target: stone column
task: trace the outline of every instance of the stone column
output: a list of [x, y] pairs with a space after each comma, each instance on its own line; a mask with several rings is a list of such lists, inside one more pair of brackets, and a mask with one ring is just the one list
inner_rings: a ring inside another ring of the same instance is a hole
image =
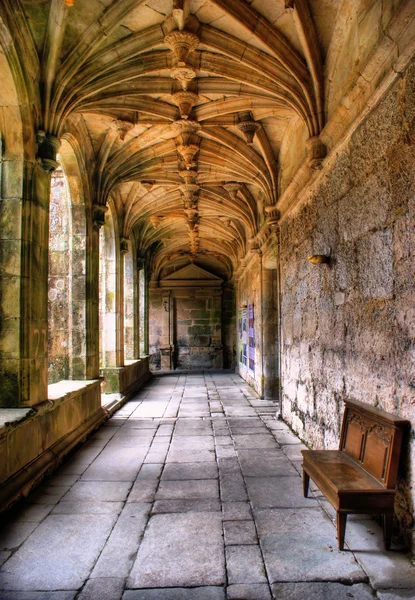
[[210, 316], [212, 332], [211, 345], [213, 354], [212, 367], [217, 368], [223, 368], [223, 356], [222, 333], [222, 289], [219, 290], [214, 290], [212, 297], [211, 315]]
[[269, 399], [277, 399], [277, 355], [278, 351], [277, 334], [277, 321], [276, 290], [276, 270], [271, 270], [263, 267], [263, 296], [262, 300], [263, 320], [263, 364], [264, 398]]
[[171, 292], [169, 291], [164, 291], [162, 297], [162, 331], [160, 348], [161, 360], [161, 370], [171, 370], [173, 366], [172, 356], [173, 352], [172, 341], [172, 320], [173, 310]]
[[86, 379], [95, 379], [99, 377], [99, 233], [100, 227], [105, 223], [105, 213], [108, 207], [96, 205], [90, 218], [87, 218], [86, 261], [86, 346]]

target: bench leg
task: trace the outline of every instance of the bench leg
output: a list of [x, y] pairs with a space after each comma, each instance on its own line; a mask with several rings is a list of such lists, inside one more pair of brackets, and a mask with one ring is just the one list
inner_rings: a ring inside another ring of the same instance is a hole
[[389, 550], [391, 545], [392, 532], [393, 516], [394, 515], [388, 514], [384, 514], [383, 517], [384, 540], [386, 550]]
[[337, 512], [337, 529], [338, 545], [338, 549], [342, 551], [344, 549], [345, 533], [347, 518], [347, 513], [341, 513]]
[[306, 499], [308, 496], [309, 484], [310, 478], [309, 476], [303, 468], [303, 494]]

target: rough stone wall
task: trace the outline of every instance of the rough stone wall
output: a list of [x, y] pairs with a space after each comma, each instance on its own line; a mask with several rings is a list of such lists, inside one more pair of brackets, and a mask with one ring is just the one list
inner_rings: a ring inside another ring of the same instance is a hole
[[[312, 448], [335, 448], [338, 443], [344, 397], [359, 400], [415, 421], [415, 68], [413, 64], [402, 79], [391, 89], [363, 123], [357, 128], [332, 165], [326, 168], [306, 203], [281, 224], [281, 274], [283, 351], [282, 374], [283, 395], [282, 416]], [[402, 532], [412, 530], [415, 496], [415, 443], [412, 433], [397, 497], [396, 510]], [[331, 265], [312, 265], [307, 260], [308, 255], [328, 252], [330, 247], [332, 252]]]

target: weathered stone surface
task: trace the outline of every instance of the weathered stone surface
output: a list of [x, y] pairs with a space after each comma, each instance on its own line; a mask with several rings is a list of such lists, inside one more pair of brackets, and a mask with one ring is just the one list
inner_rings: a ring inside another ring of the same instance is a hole
[[228, 576], [228, 580], [230, 584], [245, 583], [266, 583], [266, 578], [263, 563], [259, 546], [255, 545], [249, 545], [247, 546], [228, 546], [226, 549], [226, 564]]
[[239, 520], [235, 520], [231, 521], [224, 521], [223, 525], [224, 531], [225, 544], [228, 546], [233, 545], [257, 544], [258, 542], [255, 529], [254, 520], [249, 520], [245, 521]]
[[208, 586], [206, 587], [182, 588], [143, 590], [127, 590], [123, 596], [123, 600], [193, 600], [197, 598], [199, 600], [225, 600], [225, 590], [221, 587]]
[[109, 578], [107, 577], [119, 578], [123, 581], [128, 575], [132, 566], [135, 553], [146, 526], [151, 505], [143, 503], [128, 503], [125, 507], [120, 515], [90, 576], [92, 578]]
[[162, 515], [155, 515], [151, 517], [129, 578], [127, 587], [131, 588], [174, 587], [208, 585], [223, 585], [225, 577], [222, 540], [222, 529], [220, 517], [211, 513], [198, 513]]
[[301, 478], [297, 476], [293, 477], [289, 476], [277, 477], [246, 477], [245, 481], [247, 486], [248, 494], [254, 508], [309, 508], [317, 505], [316, 499], [308, 498], [304, 498], [302, 490]]
[[219, 500], [215, 498], [210, 499], [205, 499], [197, 500], [199, 499], [159, 500], [155, 501], [152, 511], [153, 514], [174, 513], [205, 512], [216, 512], [221, 510], [221, 506]]
[[222, 504], [223, 516], [224, 520], [251, 520], [252, 516], [249, 502], [242, 502], [238, 501], [230, 502], [223, 501]]
[[84, 501], [94, 501], [111, 502], [124, 501], [126, 498], [131, 485], [129, 482], [118, 481], [114, 482], [109, 481], [78, 481], [65, 496], [63, 500], [65, 502]]
[[167, 481], [161, 481], [159, 488], [156, 495], [156, 500], [171, 499], [186, 499], [218, 498], [219, 496], [218, 484], [216, 480], [204, 480], [179, 481], [181, 480]]
[[218, 477], [218, 470], [216, 464], [206, 463], [180, 463], [182, 464], [168, 463], [164, 468], [162, 476], [162, 480], [187, 480], [210, 479], [214, 479]]
[[[83, 584], [103, 547], [116, 518], [108, 515], [49, 515], [39, 526], [26, 542], [7, 562], [0, 577], [0, 585], [2, 589], [11, 590], [68, 590], [79, 589]], [[62, 532], [64, 532], [65, 544], [63, 542]]]
[[267, 584], [234, 584], [228, 586], [226, 591], [227, 593], [227, 598], [230, 600], [271, 600], [271, 595], [269, 587]]
[[120, 600], [123, 594], [124, 586], [124, 579], [106, 576], [102, 578], [88, 580], [81, 593], [79, 596], [79, 600], [95, 600], [98, 598], [101, 600]]
[[271, 585], [274, 598], [284, 598], [284, 600], [301, 600], [306, 597], [311, 600], [348, 600], [351, 598], [358, 600], [373, 600], [373, 592], [369, 586], [364, 584], [346, 585], [339, 583], [284, 583]]
[[334, 525], [317, 509], [308, 509], [302, 508], [300, 514], [297, 510], [277, 509], [255, 511], [258, 534], [269, 580], [273, 583], [280, 581], [348, 581], [357, 583], [367, 581], [367, 576], [349, 553], [336, 551], [337, 544]]

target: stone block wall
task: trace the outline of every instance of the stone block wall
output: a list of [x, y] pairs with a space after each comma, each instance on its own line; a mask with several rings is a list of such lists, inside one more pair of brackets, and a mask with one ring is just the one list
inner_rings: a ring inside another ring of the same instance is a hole
[[[350, 398], [362, 401], [415, 421], [415, 69], [413, 64], [352, 135], [321, 175], [305, 203], [281, 223], [281, 272], [283, 357], [282, 364], [282, 416], [311, 448], [335, 448], [338, 444], [344, 398]], [[403, 456], [404, 464], [395, 508], [402, 531], [408, 539], [412, 532], [415, 500], [415, 442], [412, 434]], [[311, 265], [306, 258], [311, 254], [327, 254], [331, 250], [330, 265]]]

